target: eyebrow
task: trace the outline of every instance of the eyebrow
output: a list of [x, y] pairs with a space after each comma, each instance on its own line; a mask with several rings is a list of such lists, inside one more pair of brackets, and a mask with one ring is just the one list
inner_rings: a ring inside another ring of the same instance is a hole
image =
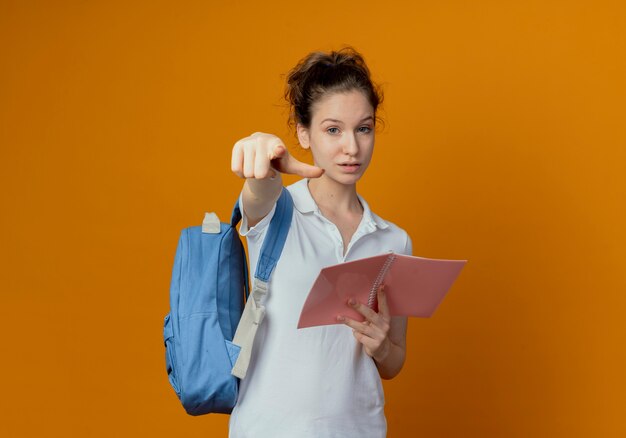
[[[328, 121], [338, 123], [343, 123], [341, 120], [329, 118], [327, 118], [323, 120], [319, 123], [321, 124]], [[368, 116], [359, 121], [359, 123], [369, 120], [373, 120], [373, 118], [372, 116]]]

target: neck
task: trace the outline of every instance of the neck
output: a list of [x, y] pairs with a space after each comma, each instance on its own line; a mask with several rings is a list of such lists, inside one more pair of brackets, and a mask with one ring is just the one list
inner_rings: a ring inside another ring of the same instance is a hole
[[309, 180], [308, 186], [311, 194], [317, 205], [324, 210], [331, 212], [336, 215], [342, 215], [348, 213], [362, 214], [363, 210], [357, 195], [356, 188], [356, 184], [346, 185], [337, 182], [323, 175], [319, 178], [313, 178]]

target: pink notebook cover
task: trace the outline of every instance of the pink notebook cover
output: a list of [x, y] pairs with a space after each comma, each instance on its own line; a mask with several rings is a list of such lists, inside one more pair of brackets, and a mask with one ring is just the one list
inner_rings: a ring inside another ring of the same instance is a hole
[[341, 315], [361, 322], [365, 318], [346, 303], [352, 297], [378, 311], [376, 296], [377, 284], [384, 284], [391, 316], [405, 316], [430, 317], [436, 309], [458, 276], [467, 260], [451, 260], [431, 259], [392, 253], [380, 255], [334, 265], [322, 269], [311, 289], [303, 307], [298, 324], [298, 328], [337, 324], [336, 316]]

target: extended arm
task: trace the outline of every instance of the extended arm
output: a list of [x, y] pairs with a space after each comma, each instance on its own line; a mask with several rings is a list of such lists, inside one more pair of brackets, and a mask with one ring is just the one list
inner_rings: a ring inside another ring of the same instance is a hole
[[278, 136], [258, 132], [236, 142], [232, 151], [231, 170], [240, 177], [246, 178], [242, 192], [244, 209], [242, 213], [246, 215], [249, 227], [256, 225], [269, 213], [279, 197], [283, 186], [281, 173], [290, 173], [313, 178], [321, 176], [323, 172], [322, 169], [300, 162], [289, 155], [286, 147]]

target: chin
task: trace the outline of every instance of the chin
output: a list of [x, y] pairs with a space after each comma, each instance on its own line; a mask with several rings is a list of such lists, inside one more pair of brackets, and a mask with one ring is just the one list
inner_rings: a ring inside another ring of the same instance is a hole
[[354, 174], [333, 174], [335, 175], [327, 174], [324, 175], [339, 183], [346, 185], [353, 185], [362, 178], [363, 174], [362, 171]]

